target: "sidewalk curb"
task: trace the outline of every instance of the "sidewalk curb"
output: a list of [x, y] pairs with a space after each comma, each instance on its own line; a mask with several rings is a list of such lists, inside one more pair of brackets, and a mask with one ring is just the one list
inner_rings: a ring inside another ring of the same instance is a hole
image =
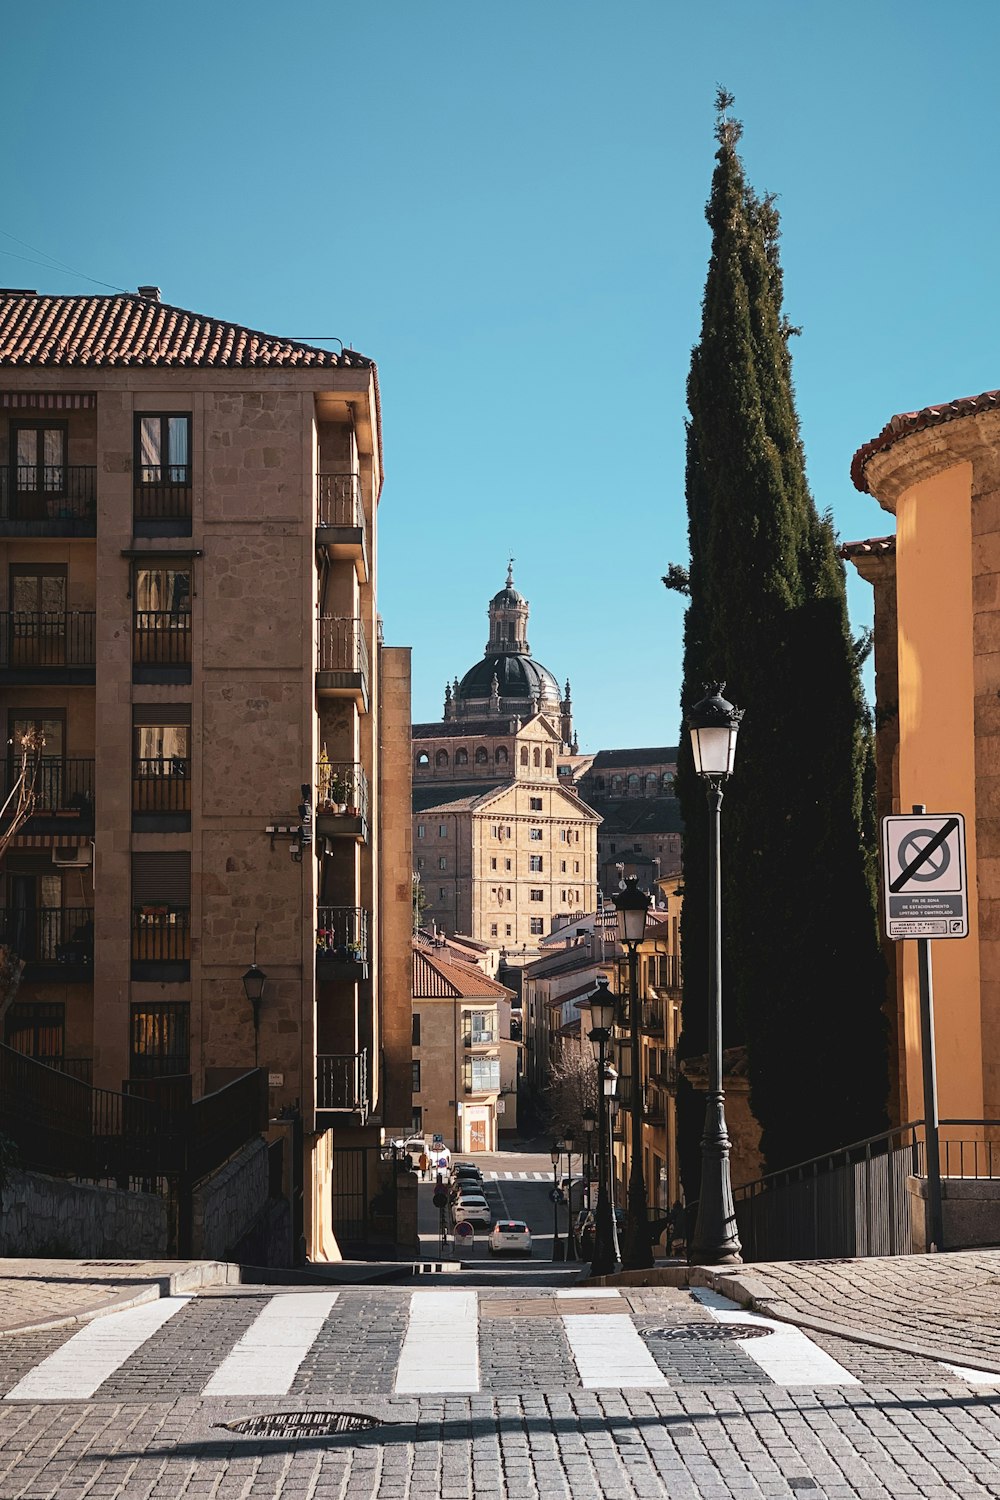
[[765, 1281], [751, 1273], [746, 1275], [734, 1274], [730, 1271], [716, 1272], [707, 1267], [691, 1266], [688, 1284], [706, 1286], [733, 1300], [743, 1307], [779, 1321], [853, 1342], [930, 1360], [936, 1363], [944, 1362], [1000, 1376], [1000, 1361], [980, 1356], [973, 1351], [937, 1347], [872, 1331], [861, 1332], [857, 1328], [832, 1320], [803, 1313], [789, 1304], [772, 1298]]
[[186, 1266], [165, 1276], [156, 1277], [103, 1302], [89, 1305], [50, 1319], [30, 1320], [0, 1328], [0, 1337], [14, 1336], [53, 1331], [85, 1325], [103, 1316], [124, 1311], [167, 1296], [185, 1295], [213, 1285], [239, 1284], [239, 1267], [231, 1263], [211, 1261]]

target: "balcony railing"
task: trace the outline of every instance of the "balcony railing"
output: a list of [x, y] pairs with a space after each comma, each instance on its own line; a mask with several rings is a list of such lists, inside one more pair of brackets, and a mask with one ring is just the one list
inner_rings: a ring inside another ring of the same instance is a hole
[[157, 963], [187, 962], [190, 958], [190, 908], [165, 903], [139, 905], [133, 909], [132, 932], [132, 958], [134, 962]]
[[369, 961], [369, 912], [361, 907], [319, 907], [317, 911], [317, 930], [316, 941], [317, 959], [346, 963], [365, 964]]
[[190, 811], [190, 761], [189, 757], [171, 756], [135, 759], [133, 763], [133, 781], [132, 810], [137, 813], [170, 814]]
[[655, 966], [651, 966], [651, 982], [656, 989], [672, 993], [679, 991], [682, 985], [682, 973], [680, 956], [676, 954], [658, 955], [655, 961]]
[[316, 475], [319, 526], [364, 530], [365, 525], [365, 514], [362, 497], [360, 476], [355, 473], [332, 473]]
[[0, 523], [24, 523], [28, 527], [67, 533], [93, 531], [96, 514], [96, 468], [92, 466], [34, 465], [0, 469]]
[[367, 1049], [355, 1054], [318, 1054], [316, 1061], [316, 1109], [356, 1113], [367, 1113], [368, 1104], [367, 1087]]
[[331, 762], [322, 760], [316, 764], [316, 815], [334, 815], [339, 811], [351, 816], [358, 816], [367, 822], [369, 814], [369, 783], [364, 768], [358, 763]]
[[92, 908], [79, 907], [33, 908], [10, 907], [0, 910], [0, 930], [2, 938], [27, 965], [25, 978], [38, 977], [37, 970], [52, 969], [55, 978], [61, 970], [91, 968], [93, 961], [94, 933]]
[[647, 999], [641, 1003], [640, 1020], [640, 1027], [642, 1032], [653, 1035], [660, 1035], [664, 1032], [665, 1022], [665, 1002], [659, 998]]
[[191, 469], [189, 465], [148, 465], [139, 467], [133, 497], [133, 519], [140, 522], [190, 520], [192, 513]]
[[361, 619], [355, 617], [318, 616], [318, 671], [326, 673], [360, 674], [367, 686], [369, 673], [368, 651]]
[[133, 661], [135, 665], [158, 666], [178, 666], [189, 665], [191, 661], [191, 617], [189, 612], [178, 610], [136, 610], [133, 631]]
[[8, 611], [0, 613], [0, 668], [13, 672], [43, 672], [54, 677], [62, 670], [81, 668], [93, 669], [95, 665], [95, 611]]
[[[43, 756], [34, 762], [29, 760], [27, 767], [27, 780], [34, 794], [33, 813], [26, 830], [38, 832], [38, 822], [58, 819], [59, 828], [65, 824], [69, 832], [82, 827], [92, 832], [94, 812], [94, 760]], [[3, 783], [0, 803], [4, 802], [22, 773], [20, 761], [9, 760], [4, 764]]]

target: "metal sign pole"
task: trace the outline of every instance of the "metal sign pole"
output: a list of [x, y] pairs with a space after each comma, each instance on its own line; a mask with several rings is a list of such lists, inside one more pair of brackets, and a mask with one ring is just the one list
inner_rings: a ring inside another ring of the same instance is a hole
[[[925, 1133], [927, 1196], [927, 1245], [939, 1251], [944, 1250], [943, 1212], [940, 1164], [939, 1122], [936, 1071], [932, 966], [929, 938], [917, 938]], [[912, 807], [914, 814], [925, 814], [925, 805], [917, 804]]]

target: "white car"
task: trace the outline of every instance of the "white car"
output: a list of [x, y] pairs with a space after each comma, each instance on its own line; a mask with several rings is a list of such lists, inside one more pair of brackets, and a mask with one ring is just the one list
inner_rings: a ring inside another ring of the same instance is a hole
[[485, 1198], [466, 1197], [456, 1201], [452, 1209], [452, 1214], [454, 1225], [464, 1221], [489, 1229], [492, 1220], [492, 1213]]
[[515, 1254], [532, 1255], [532, 1240], [530, 1231], [525, 1221], [503, 1220], [495, 1222], [488, 1239], [488, 1248], [491, 1255], [508, 1252]]

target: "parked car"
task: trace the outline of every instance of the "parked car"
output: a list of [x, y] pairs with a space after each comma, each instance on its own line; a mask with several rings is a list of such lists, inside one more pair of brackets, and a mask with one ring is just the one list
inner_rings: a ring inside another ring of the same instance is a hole
[[506, 1253], [525, 1255], [532, 1255], [532, 1236], [525, 1221], [505, 1220], [495, 1223], [488, 1238], [488, 1248], [491, 1255]]
[[[594, 1254], [595, 1226], [594, 1211], [585, 1209], [581, 1209], [575, 1220], [574, 1233], [578, 1254], [585, 1260], [590, 1260]], [[614, 1210], [619, 1235], [621, 1235], [624, 1225], [624, 1211], [616, 1206]]]
[[481, 1180], [483, 1175], [481, 1170], [476, 1164], [464, 1161], [452, 1163], [450, 1175], [454, 1178], [461, 1176], [469, 1176]]
[[464, 1221], [480, 1227], [489, 1228], [492, 1221], [492, 1213], [485, 1199], [467, 1198], [456, 1203], [452, 1208], [453, 1223], [457, 1224]]
[[463, 1204], [474, 1203], [482, 1205], [487, 1205], [485, 1194], [477, 1190], [467, 1189], [463, 1191], [455, 1191], [450, 1196], [450, 1201], [453, 1213]]

